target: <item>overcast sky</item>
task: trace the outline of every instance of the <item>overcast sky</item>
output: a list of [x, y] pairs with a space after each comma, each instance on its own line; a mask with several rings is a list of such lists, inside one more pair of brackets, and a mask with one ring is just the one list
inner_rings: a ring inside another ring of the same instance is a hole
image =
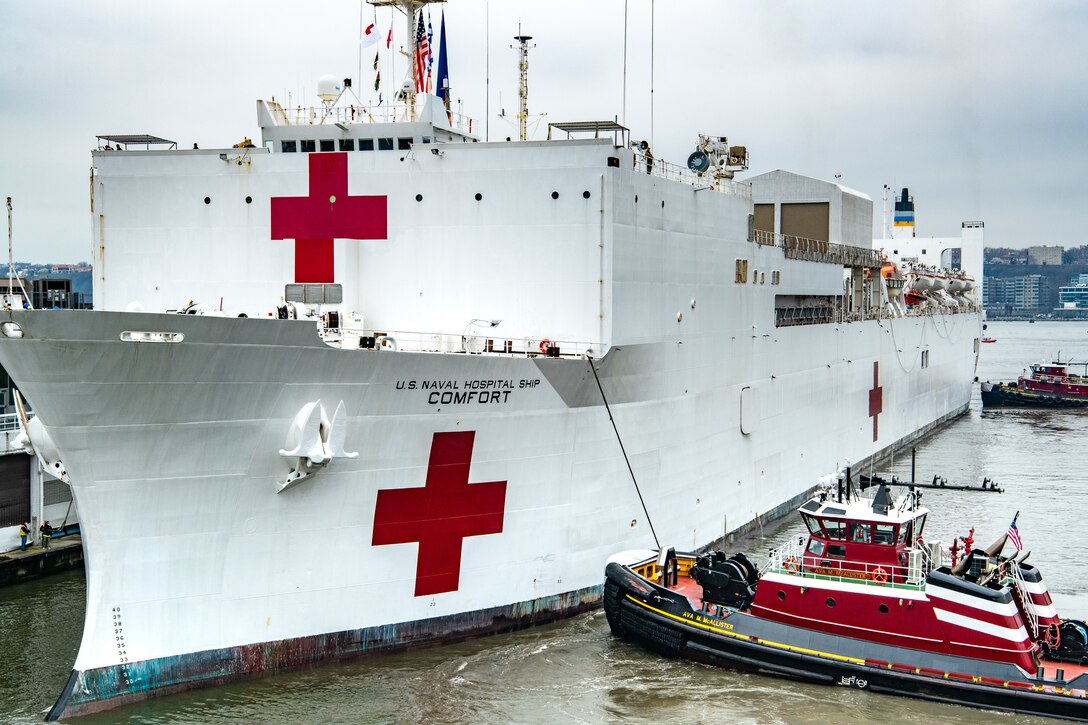
[[[1080, 1], [918, 0], [891, 2], [868, 0], [738, 0], [731, 2], [657, 0], [655, 17], [652, 138], [656, 157], [683, 164], [700, 132], [722, 135], [749, 148], [752, 174], [779, 168], [843, 183], [874, 198], [874, 234], [879, 237], [882, 188], [909, 186], [916, 202], [918, 236], [955, 236], [962, 220], [985, 220], [987, 246], [1087, 243], [1088, 186], [1088, 3]], [[358, 77], [360, 8], [357, 0], [313, 0], [303, 3], [191, 0], [182, 4], [127, 0], [0, 0], [0, 128], [6, 146], [0, 168], [0, 194], [14, 199], [16, 260], [61, 262], [89, 259], [92, 244], [88, 197], [89, 154], [99, 133], [148, 133], [177, 140], [180, 148], [229, 146], [247, 135], [259, 141], [254, 99], [291, 96], [310, 105], [319, 76]], [[496, 117], [502, 107], [512, 116], [517, 108], [516, 53], [509, 48], [518, 28], [534, 37], [530, 60], [530, 113], [545, 113], [535, 135], [543, 137], [548, 121], [625, 118], [634, 138], [651, 138], [651, 0], [628, 0], [626, 106], [624, 110], [624, 0], [453, 0], [431, 7], [437, 42], [440, 13], [445, 9], [453, 94], [464, 101], [464, 113], [484, 121], [487, 51], [490, 47], [491, 140], [515, 134], [512, 122]], [[371, 49], [356, 87], [368, 102], [373, 81]], [[404, 79], [404, 61], [391, 72], [383, 50], [382, 79]], [[405, 22], [398, 12], [393, 23], [396, 46], [404, 43]], [[393, 11], [379, 9], [378, 25], [388, 29]]]

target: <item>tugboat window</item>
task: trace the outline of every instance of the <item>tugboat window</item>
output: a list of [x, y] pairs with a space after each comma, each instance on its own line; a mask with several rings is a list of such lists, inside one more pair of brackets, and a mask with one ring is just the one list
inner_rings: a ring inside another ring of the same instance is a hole
[[785, 591], [779, 590], [777, 594], [778, 597], [780, 601], [785, 601], [786, 597]]
[[823, 519], [822, 523], [829, 539], [845, 540], [846, 536], [846, 526], [845, 522], [827, 519]]
[[852, 522], [850, 525], [850, 541], [857, 543], [871, 543], [871, 524], [867, 523], [856, 523]]
[[816, 539], [811, 539], [807, 548], [808, 553], [817, 556], [822, 556], [824, 548], [824, 543]]
[[888, 606], [885, 604], [880, 604], [878, 608], [879, 612], [885, 615], [888, 611]]
[[895, 531], [896, 527], [893, 525], [877, 524], [875, 527], [874, 537], [873, 541], [877, 544], [888, 545], [894, 544], [895, 540]]
[[822, 536], [822, 531], [818, 522], [813, 517], [807, 516], [802, 516], [803, 519], [811, 534]]
[[908, 522], [900, 527], [898, 542], [901, 544], [911, 539], [912, 522]]
[[837, 558], [844, 558], [846, 554], [846, 550], [845, 546], [839, 545], [829, 545], [827, 549], [827, 556]]
[[834, 598], [827, 598], [826, 603], [828, 607], [834, 607], [836, 603]]

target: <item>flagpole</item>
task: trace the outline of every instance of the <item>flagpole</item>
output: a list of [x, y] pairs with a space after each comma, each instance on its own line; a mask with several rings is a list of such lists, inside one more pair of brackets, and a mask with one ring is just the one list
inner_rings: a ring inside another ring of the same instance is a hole
[[651, 0], [651, 69], [650, 92], [650, 109], [651, 113], [650, 126], [650, 146], [653, 147], [654, 133], [654, 37], [655, 33], [654, 12], [654, 0]]
[[490, 118], [489, 107], [490, 98], [489, 85], [490, 78], [489, 71], [489, 3], [485, 3], [485, 142], [489, 141], [489, 122]]
[[622, 120], [622, 125], [626, 126], [626, 102], [627, 80], [627, 63], [628, 55], [627, 51], [628, 15], [628, 0], [624, 0], [624, 35], [623, 58], [623, 75], [622, 98], [622, 112], [621, 116]]
[[359, 48], [358, 55], [358, 74], [355, 81], [358, 88], [361, 89], [362, 79], [362, 54], [363, 46], [362, 42], [363, 36], [363, 22], [364, 0], [360, 0], [359, 26], [358, 43]]

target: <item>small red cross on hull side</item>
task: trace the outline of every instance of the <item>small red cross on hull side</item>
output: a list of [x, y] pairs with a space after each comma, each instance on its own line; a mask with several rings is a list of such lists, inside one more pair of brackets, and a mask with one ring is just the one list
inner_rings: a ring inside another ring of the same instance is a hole
[[873, 418], [873, 442], [877, 441], [878, 437], [878, 417], [882, 410], [882, 396], [883, 388], [879, 386], [879, 363], [875, 361], [873, 367], [873, 387], [869, 392], [869, 416]]

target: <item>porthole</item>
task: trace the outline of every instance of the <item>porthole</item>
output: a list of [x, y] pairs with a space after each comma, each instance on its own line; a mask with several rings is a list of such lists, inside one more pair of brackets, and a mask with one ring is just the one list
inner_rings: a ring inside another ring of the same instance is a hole
[[777, 594], [779, 600], [784, 602], [786, 598], [786, 594], [783, 590], [779, 590]]
[[482, 199], [482, 194], [478, 192], [474, 195], [475, 200], [477, 201], [481, 201]]
[[250, 204], [252, 203], [252, 197], [250, 196], [246, 196], [245, 199], [245, 203]]
[[889, 610], [888, 606], [887, 605], [882, 603], [878, 607], [879, 612], [882, 614], [887, 614]]
[[415, 195], [415, 199], [417, 202], [421, 202], [423, 199], [423, 195], [421, 194], [417, 194]]
[[211, 201], [210, 197], [205, 196], [203, 202], [207, 205], [211, 203]]
[[551, 198], [554, 200], [559, 198], [559, 192], [554, 190], [551, 194]]
[[828, 598], [826, 599], [826, 603], [828, 607], [834, 607], [836, 602], [834, 598]]
[[639, 200], [639, 199], [638, 195], [635, 195], [634, 200], [635, 203], [637, 204]]
[[661, 203], [661, 208], [663, 208], [665, 207], [665, 203], [663, 199]]
[[583, 197], [584, 199], [588, 199], [592, 196], [591, 195], [590, 191], [586, 190], [583, 193]]

